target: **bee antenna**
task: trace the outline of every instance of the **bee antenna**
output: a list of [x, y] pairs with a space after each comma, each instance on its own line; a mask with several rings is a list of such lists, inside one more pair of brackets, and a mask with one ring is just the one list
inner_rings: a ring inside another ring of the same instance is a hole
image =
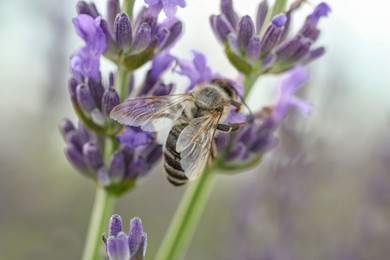
[[240, 97], [240, 100], [243, 105], [248, 109], [249, 115], [251, 117], [253, 117], [253, 112], [252, 114], [251, 110], [247, 104], [243, 96], [239, 94], [238, 96]]

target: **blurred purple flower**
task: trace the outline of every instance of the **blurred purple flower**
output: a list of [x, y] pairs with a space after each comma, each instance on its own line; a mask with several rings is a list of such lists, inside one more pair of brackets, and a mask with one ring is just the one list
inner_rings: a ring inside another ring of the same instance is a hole
[[145, 0], [145, 3], [149, 5], [149, 7], [158, 11], [158, 12], [162, 9], [163, 9], [167, 17], [171, 17], [176, 15], [177, 10], [177, 6], [183, 8], [187, 5], [186, 4], [185, 0]]
[[73, 74], [77, 79], [81, 80], [85, 77], [92, 78], [96, 80], [100, 77], [99, 68], [99, 61], [100, 57], [106, 49], [107, 45], [106, 41], [106, 37], [100, 25], [101, 21], [101, 17], [99, 16], [94, 19], [92, 16], [81, 14], [72, 20], [75, 27], [77, 34], [85, 41], [85, 46], [74, 52], [71, 58], [71, 69]]
[[141, 219], [134, 217], [130, 222], [130, 229], [128, 235], [123, 231], [122, 224], [122, 218], [118, 215], [113, 215], [110, 220], [109, 225], [108, 236], [107, 238], [104, 234], [102, 238], [106, 246], [106, 250], [108, 259], [113, 260], [142, 260], [145, 258], [147, 243], [147, 234], [143, 230]]
[[[231, 142], [226, 142], [227, 135], [221, 132], [217, 137], [217, 148], [226, 158], [225, 162], [240, 161], [247, 161], [255, 158], [275, 147], [277, 140], [274, 135], [275, 131], [290, 110], [295, 108], [307, 116], [311, 110], [311, 106], [306, 102], [297, 98], [295, 95], [296, 91], [308, 80], [309, 74], [303, 67], [297, 67], [287, 72], [282, 79], [279, 88], [279, 95], [275, 105], [271, 108], [264, 108], [262, 112], [246, 118], [246, 124], [240, 128], [234, 136]], [[228, 145], [234, 149], [227, 152]]]
[[60, 131], [67, 145], [65, 149], [65, 153], [72, 166], [85, 176], [94, 180], [101, 186], [113, 193], [118, 195], [133, 187], [138, 177], [147, 175], [155, 164], [162, 156], [162, 146], [156, 142], [152, 133], [142, 131], [135, 127], [127, 127], [124, 133], [118, 137], [121, 145], [117, 151], [112, 156], [108, 165], [105, 164], [101, 148], [98, 143], [101, 143], [100, 137], [86, 129], [82, 123], [76, 128], [69, 119], [63, 119], [60, 123]]

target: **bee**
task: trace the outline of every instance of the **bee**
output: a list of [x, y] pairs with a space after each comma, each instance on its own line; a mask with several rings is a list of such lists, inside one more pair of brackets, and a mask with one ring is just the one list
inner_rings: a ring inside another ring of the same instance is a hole
[[162, 96], [141, 97], [127, 100], [115, 107], [110, 113], [110, 117], [125, 125], [136, 126], [140, 126], [143, 131], [158, 131], [162, 128], [167, 125], [167, 121], [173, 120], [174, 123], [168, 135], [164, 149], [164, 167], [167, 174], [167, 178], [169, 182], [176, 186], [182, 185], [198, 177], [210, 159], [215, 158], [214, 138], [217, 130], [228, 132], [236, 131], [243, 123], [222, 124], [229, 114], [231, 106], [235, 106], [238, 111], [242, 105], [236, 100], [238, 94], [232, 85], [228, 80], [220, 79], [214, 79], [209, 83], [198, 85], [192, 91], [187, 93]]

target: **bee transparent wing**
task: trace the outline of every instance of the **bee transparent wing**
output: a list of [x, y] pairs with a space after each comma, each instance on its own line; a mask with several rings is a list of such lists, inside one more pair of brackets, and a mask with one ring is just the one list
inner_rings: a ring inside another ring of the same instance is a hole
[[180, 153], [181, 159], [181, 165], [184, 170], [187, 177], [192, 180], [199, 176], [208, 162], [212, 146], [217, 125], [221, 117], [221, 113], [215, 113], [211, 115], [193, 119], [188, 126], [183, 129], [177, 141], [176, 148], [177, 152]]
[[184, 94], [161, 96], [143, 97], [139, 98], [129, 99], [120, 104], [113, 109], [110, 114], [110, 117], [125, 125], [140, 126], [145, 131], [157, 131], [166, 126], [167, 120], [177, 120], [181, 115], [186, 105], [194, 99], [191, 93], [185, 93]]

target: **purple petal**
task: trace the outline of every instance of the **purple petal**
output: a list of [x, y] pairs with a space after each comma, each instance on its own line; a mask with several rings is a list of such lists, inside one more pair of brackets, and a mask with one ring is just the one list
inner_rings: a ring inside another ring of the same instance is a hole
[[153, 140], [153, 136], [154, 136], [152, 132], [145, 132], [139, 127], [135, 127], [127, 126], [125, 130], [118, 138], [120, 143], [127, 146], [133, 147], [137, 147], [148, 144], [149, 143]]
[[302, 67], [299, 66], [292, 69], [285, 74], [281, 81], [280, 87], [279, 98], [274, 108], [273, 117], [276, 122], [279, 122], [287, 113], [292, 107], [294, 107], [307, 114], [309, 109], [309, 105], [304, 101], [301, 100], [294, 96], [295, 92], [307, 81], [309, 77], [309, 73]]
[[99, 55], [103, 53], [106, 47], [106, 37], [101, 27], [100, 28], [101, 17], [99, 16], [94, 19], [91, 16], [83, 14], [81, 14], [72, 20], [75, 27], [77, 33], [85, 42], [88, 49], [92, 51], [95, 55]]
[[286, 15], [282, 13], [283, 14], [275, 15], [277, 16], [273, 17], [272, 22], [276, 27], [280, 28], [285, 24], [287, 20], [287, 16]]
[[129, 260], [130, 258], [130, 252], [128, 244], [128, 237], [124, 232], [121, 232], [117, 235], [116, 240], [117, 260]]

